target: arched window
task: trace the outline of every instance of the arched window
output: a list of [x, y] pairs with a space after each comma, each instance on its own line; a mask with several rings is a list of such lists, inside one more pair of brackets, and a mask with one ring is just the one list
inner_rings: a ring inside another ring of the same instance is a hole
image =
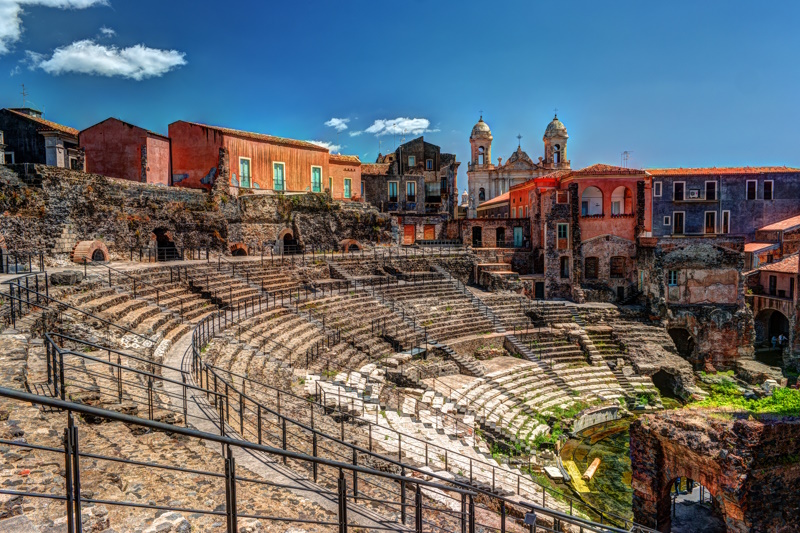
[[478, 164], [483, 166], [484, 162], [484, 158], [485, 150], [482, 146], [478, 148]]
[[479, 191], [479, 201], [481, 202], [485, 201], [486, 197], [485, 190], [484, 188], [480, 188]]
[[553, 148], [553, 161], [556, 165], [557, 164], [561, 162], [561, 156], [560, 145], [556, 144]]
[[631, 190], [624, 186], [620, 186], [613, 191], [611, 201], [611, 215], [632, 214], [632, 194]]
[[584, 216], [603, 215], [603, 194], [597, 187], [589, 186], [583, 192], [581, 198], [581, 215]]

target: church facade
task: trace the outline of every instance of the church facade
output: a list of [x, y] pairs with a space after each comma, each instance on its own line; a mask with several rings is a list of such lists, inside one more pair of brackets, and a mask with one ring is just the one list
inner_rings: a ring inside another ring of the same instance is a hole
[[547, 126], [543, 138], [545, 154], [534, 161], [520, 146], [504, 163], [502, 158], [497, 158], [497, 164], [493, 164], [491, 155], [493, 136], [488, 124], [481, 117], [473, 128], [470, 137], [471, 153], [468, 165], [468, 203], [467, 214], [468, 218], [478, 218], [477, 208], [482, 204], [508, 192], [512, 186], [522, 184], [534, 178], [559, 170], [570, 169], [570, 162], [567, 156], [568, 133], [563, 123], [555, 116]]

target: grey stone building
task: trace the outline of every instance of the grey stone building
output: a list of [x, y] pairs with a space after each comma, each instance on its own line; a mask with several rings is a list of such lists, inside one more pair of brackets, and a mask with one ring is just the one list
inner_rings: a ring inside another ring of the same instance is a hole
[[649, 169], [653, 183], [653, 235], [657, 237], [670, 237], [732, 235], [744, 237], [746, 242], [754, 241], [756, 229], [800, 214], [800, 169], [781, 167], [738, 167], [734, 168], [703, 168]]
[[456, 179], [459, 165], [454, 154], [442, 153], [439, 146], [426, 142], [421, 136], [399, 146], [392, 154], [379, 154], [375, 164], [362, 164], [361, 173], [365, 200], [384, 212], [408, 215], [412, 214], [427, 215], [445, 215], [449, 219], [453, 219], [458, 203], [458, 192], [456, 186]]
[[33, 163], [77, 170], [84, 170], [84, 158], [78, 147], [78, 130], [42, 118], [41, 112], [32, 108], [0, 109], [0, 129], [3, 133], [3, 162], [7, 164]]

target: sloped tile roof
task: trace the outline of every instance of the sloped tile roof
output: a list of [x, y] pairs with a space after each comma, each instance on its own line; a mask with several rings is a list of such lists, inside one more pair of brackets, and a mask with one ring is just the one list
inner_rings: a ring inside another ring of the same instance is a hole
[[800, 169], [783, 166], [766, 166], [764, 167], [717, 167], [695, 168], [652, 168], [646, 169], [649, 173], [655, 176], [673, 176], [696, 175], [726, 175], [749, 174], [771, 173], [800, 172]]
[[768, 264], [757, 268], [756, 271], [774, 272], [796, 274], [798, 273], [798, 254], [795, 253], [777, 262]]
[[266, 134], [250, 132], [223, 127], [215, 126], [187, 121], [183, 121], [185, 123], [221, 132], [221, 133], [234, 136], [260, 141], [268, 142], [301, 148], [310, 149], [327, 152], [330, 151], [326, 148], [310, 142], [280, 137]]
[[391, 164], [387, 163], [365, 163], [361, 165], [361, 171], [362, 175], [388, 175]]
[[486, 207], [491, 207], [497, 204], [500, 204], [504, 202], [508, 202], [510, 198], [510, 192], [507, 192], [490, 200], [483, 202], [476, 208], [479, 209]]
[[79, 130], [50, 121], [42, 118], [33, 116], [11, 109], [7, 109], [5, 110], [25, 119], [32, 121], [40, 125], [37, 129], [40, 131], [55, 131], [78, 137]]
[[795, 227], [800, 226], [800, 215], [793, 217], [767, 225], [758, 229], [758, 231], [780, 231], [794, 228]]
[[745, 244], [744, 249], [745, 252], [755, 252], [772, 248], [777, 248], [779, 243], [760, 243], [754, 242]]
[[339, 162], [357, 164], [361, 165], [360, 158], [355, 155], [331, 154], [329, 160], [333, 162]]
[[585, 168], [571, 172], [570, 176], [599, 175], [630, 175], [643, 174], [647, 171], [641, 169], [629, 168], [603, 164], [596, 164]]

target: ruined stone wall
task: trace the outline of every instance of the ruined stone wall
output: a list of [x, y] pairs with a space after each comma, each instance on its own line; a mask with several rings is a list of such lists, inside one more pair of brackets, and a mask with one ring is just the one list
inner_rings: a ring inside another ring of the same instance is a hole
[[[690, 353], [683, 353], [697, 369], [718, 370], [732, 369], [737, 359], [753, 355], [754, 326], [752, 313], [744, 301], [744, 277], [739, 274], [744, 267], [743, 243], [741, 239], [732, 239], [711, 241], [702, 238], [668, 239], [660, 239], [655, 247], [639, 247], [637, 254], [637, 267], [643, 274], [643, 292], [651, 313], [664, 320], [668, 330], [685, 330], [691, 337], [693, 347]], [[677, 285], [669, 285], [669, 271], [677, 272]]]
[[704, 485], [714, 497], [729, 532], [766, 531], [800, 531], [797, 518], [800, 514], [800, 493], [796, 490], [800, 479], [800, 419], [762, 415], [757, 417], [725, 411], [690, 409], [643, 416], [632, 423], [630, 429], [630, 453], [631, 457], [634, 521], [667, 533], [671, 527], [669, 490], [676, 477], [688, 477]]
[[6, 168], [0, 180], [0, 208], [5, 214], [0, 220], [0, 232], [5, 236], [10, 248], [20, 250], [54, 251], [65, 228], [79, 240], [99, 240], [104, 242], [111, 252], [123, 254], [134, 248], [150, 247], [153, 230], [162, 228], [171, 233], [177, 247], [208, 247], [219, 250], [224, 248], [227, 238], [227, 221], [232, 211], [230, 204], [215, 203], [214, 199], [203, 192], [130, 182], [102, 176], [42, 165], [15, 165]]
[[[544, 195], [544, 201], [545, 211], [544, 215], [545, 233], [544, 253], [545, 297], [549, 299], [556, 298], [565, 298], [570, 299], [572, 295], [572, 281], [575, 277], [578, 253], [581, 235], [580, 226], [577, 220], [577, 206], [574, 199], [577, 195], [577, 185], [573, 183], [570, 187], [570, 197], [572, 201], [570, 204], [557, 204], [555, 191]], [[558, 249], [557, 228], [557, 223], [569, 223], [572, 245], [565, 249]], [[566, 278], [561, 278], [560, 265], [561, 257], [568, 257], [570, 264], [570, 276]]]

